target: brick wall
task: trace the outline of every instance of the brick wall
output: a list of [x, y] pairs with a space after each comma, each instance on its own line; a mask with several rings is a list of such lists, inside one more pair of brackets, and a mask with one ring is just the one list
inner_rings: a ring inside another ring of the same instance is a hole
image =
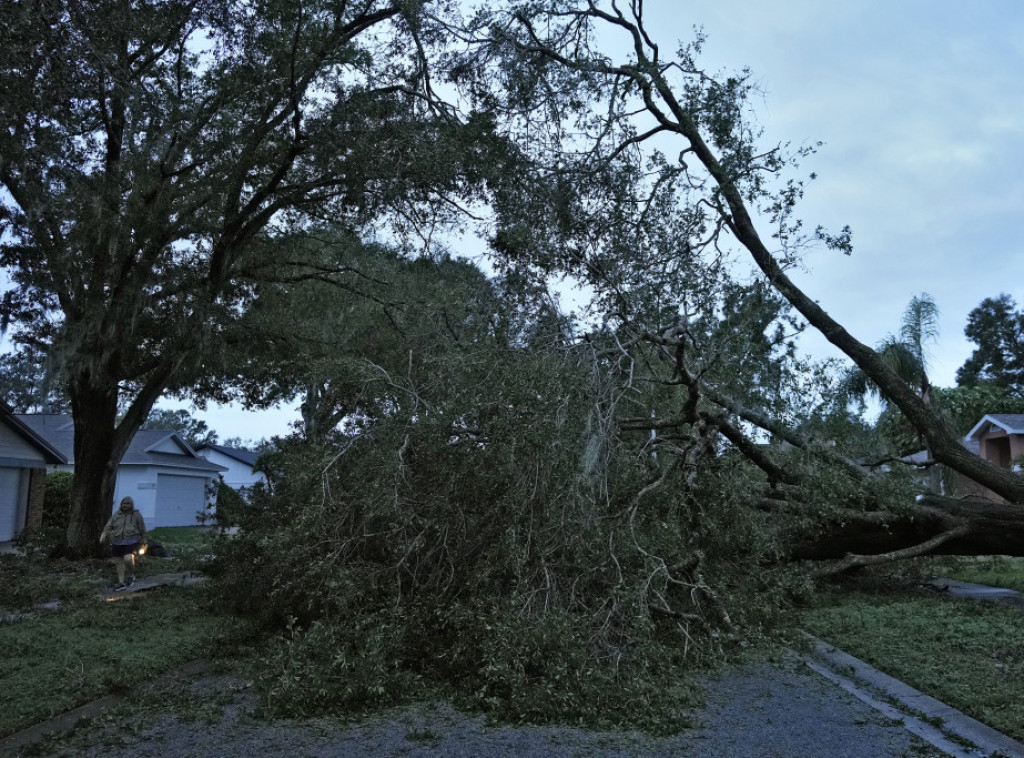
[[25, 528], [29, 533], [36, 530], [40, 527], [43, 511], [46, 486], [46, 469], [27, 469], [29, 476], [28, 501], [26, 512]]

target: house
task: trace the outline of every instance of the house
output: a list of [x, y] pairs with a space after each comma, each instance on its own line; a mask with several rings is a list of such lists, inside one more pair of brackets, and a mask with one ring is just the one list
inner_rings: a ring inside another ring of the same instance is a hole
[[265, 473], [253, 471], [259, 453], [244, 449], [227, 447], [213, 444], [204, 444], [195, 449], [198, 454], [207, 460], [225, 467], [226, 471], [222, 475], [225, 484], [242, 494], [258, 483], [266, 483]]
[[0, 542], [6, 542], [12, 539], [25, 528], [38, 526], [42, 513], [45, 490], [45, 476], [47, 467], [66, 463], [66, 457], [17, 418], [10, 407], [0, 400]]
[[[174, 431], [142, 429], [136, 433], [118, 468], [113, 502], [117, 504], [124, 496], [131, 496], [149, 528], [165, 526], [182, 526], [195, 525], [199, 514], [208, 512], [217, 478], [226, 468], [201, 457]], [[26, 414], [14, 417], [64, 456], [65, 462], [49, 466], [50, 470], [74, 470], [73, 425], [71, 417], [66, 415]]]
[[965, 444], [978, 444], [977, 452], [979, 456], [997, 465], [1007, 468], [1012, 468], [1024, 459], [1024, 414], [987, 414], [970, 430], [965, 439]]

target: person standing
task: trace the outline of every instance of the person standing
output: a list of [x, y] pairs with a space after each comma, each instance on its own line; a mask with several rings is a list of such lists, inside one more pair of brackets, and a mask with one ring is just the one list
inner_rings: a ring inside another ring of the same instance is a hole
[[115, 591], [121, 591], [132, 585], [135, 580], [134, 574], [129, 574], [126, 582], [126, 569], [129, 562], [134, 570], [134, 554], [146, 539], [145, 524], [140, 512], [134, 509], [134, 501], [129, 495], [121, 500], [119, 508], [109, 519], [100, 536], [100, 543], [110, 540], [113, 561], [117, 572], [118, 582], [114, 587]]

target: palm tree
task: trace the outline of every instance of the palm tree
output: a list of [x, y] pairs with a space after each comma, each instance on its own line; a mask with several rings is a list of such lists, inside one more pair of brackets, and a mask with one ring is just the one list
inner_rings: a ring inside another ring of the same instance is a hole
[[[937, 341], [939, 309], [928, 292], [912, 298], [904, 312], [898, 336], [889, 335], [875, 348], [890, 369], [908, 384], [914, 387], [920, 397], [926, 402], [931, 402], [931, 385], [927, 375], [928, 353], [927, 344]], [[842, 382], [842, 389], [848, 398], [862, 401], [866, 396], [878, 396], [886, 407], [890, 402], [875, 384], [857, 367], [848, 370]]]
[[[876, 347], [876, 351], [891, 370], [905, 382], [912, 387], [926, 404], [932, 404], [931, 386], [927, 373], [929, 355], [928, 344], [937, 341], [939, 308], [927, 292], [913, 297], [903, 313], [899, 335], [889, 335]], [[844, 396], [859, 403], [862, 408], [866, 396], [877, 396], [885, 408], [891, 407], [890, 401], [872, 381], [857, 367], [848, 370], [842, 381], [840, 389]], [[938, 489], [940, 485], [939, 470], [933, 466], [929, 473], [929, 486], [933, 489]], [[930, 461], [932, 453], [919, 433], [919, 439]]]

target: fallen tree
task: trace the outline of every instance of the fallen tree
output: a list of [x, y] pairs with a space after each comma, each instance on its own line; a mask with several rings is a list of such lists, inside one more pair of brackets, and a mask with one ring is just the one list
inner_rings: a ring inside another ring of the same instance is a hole
[[[892, 560], [928, 553], [1021, 553], [1017, 537], [1024, 526], [1024, 477], [967, 451], [926, 394], [902, 379], [879, 353], [857, 339], [787, 275], [803, 246], [814, 242], [849, 253], [850, 231], [805, 233], [794, 214], [804, 183], [783, 177], [808, 150], [787, 155], [781, 146], [763, 148], [750, 121], [747, 98], [753, 89], [748, 72], [716, 77], [699, 66], [700, 38], [666, 57], [644, 24], [643, 2], [599, 3], [591, 0], [520, 7], [492, 14], [481, 47], [504, 54], [507, 69], [538, 84], [529, 103], [553, 118], [552, 135], [572, 130], [573, 142], [537, 139], [538, 123], [529, 121], [529, 138], [521, 141], [553, 190], [544, 195], [551, 236], [529, 235], [522, 202], [502, 209], [492, 245], [508, 264], [544, 273], [555, 270], [581, 278], [597, 290], [599, 304], [619, 331], [618, 349], [631, 360], [669, 369], [653, 381], [685, 390], [670, 409], [651, 402], [621, 421], [623, 431], [652, 434], [648, 447], [713, 436], [702, 455], [717, 455], [723, 445], [736, 450], [762, 472], [773, 503], [785, 502], [820, 528], [801, 532], [790, 555], [794, 558], [843, 559], [848, 566]], [[770, 361], [786, 362], [785, 339], [753, 349], [758, 372], [743, 364], [751, 359], [749, 346], [737, 349], [738, 340], [765, 341], [767, 324], [786, 321], [781, 308], [765, 320], [730, 318], [725, 252], [742, 250], [760, 271], [759, 284], [780, 295], [799, 317], [839, 348], [902, 414], [926, 445], [934, 461], [989, 490], [994, 500], [919, 499], [911, 487], [898, 494], [870, 494], [881, 477], [863, 469], [842, 448], [842, 441], [804, 439], [798, 427], [807, 420], [779, 401], [788, 378], [773, 373]], [[832, 467], [857, 490], [831, 494], [839, 500], [824, 505], [807, 488], [819, 475], [792, 470], [763, 443], [766, 439], [807, 450], [819, 467]], [[607, 52], [616, 33], [629, 51], [617, 60]], [[715, 312], [730, 329], [719, 335], [707, 324]], [[532, 223], [544, 212], [544, 202], [526, 206]], [[861, 516], [834, 520], [833, 511], [849, 509]], [[772, 251], [758, 226], [771, 228]], [[636, 355], [639, 344], [646, 344], [653, 358]]]
[[1019, 505], [1002, 503], [979, 497], [952, 498], [935, 495], [924, 495], [914, 506], [901, 513], [886, 511], [847, 514], [846, 518], [822, 525], [818, 533], [795, 542], [791, 555], [795, 559], [824, 560], [839, 560], [839, 567], [847, 568], [881, 562], [915, 557], [926, 554], [949, 555], [999, 555], [1024, 556], [1024, 519]]

